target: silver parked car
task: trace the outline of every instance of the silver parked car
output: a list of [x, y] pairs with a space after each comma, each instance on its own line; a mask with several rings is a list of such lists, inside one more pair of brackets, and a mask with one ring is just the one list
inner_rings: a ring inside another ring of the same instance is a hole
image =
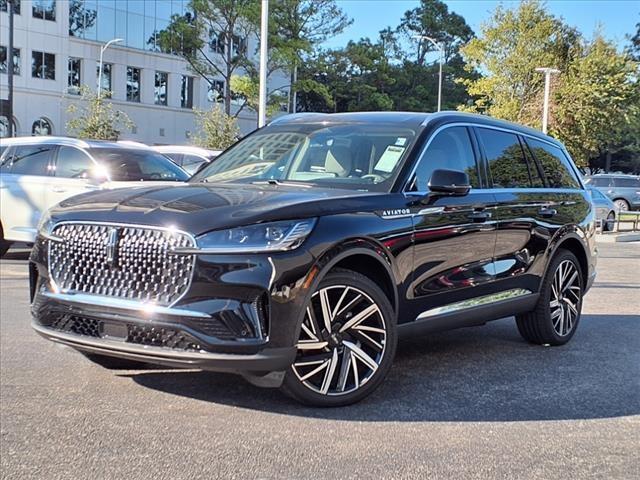
[[640, 176], [617, 174], [596, 174], [585, 178], [585, 184], [598, 189], [615, 203], [620, 211], [624, 211], [636, 209], [640, 209]]
[[157, 151], [167, 156], [191, 175], [192, 175], [206, 163], [207, 164], [217, 157], [222, 152], [219, 150], [211, 150], [192, 146], [170, 145], [154, 146], [153, 148]]
[[602, 229], [602, 231], [612, 231], [614, 228], [617, 215], [619, 209], [617, 205], [596, 188], [588, 187], [592, 197], [595, 206], [596, 218]]

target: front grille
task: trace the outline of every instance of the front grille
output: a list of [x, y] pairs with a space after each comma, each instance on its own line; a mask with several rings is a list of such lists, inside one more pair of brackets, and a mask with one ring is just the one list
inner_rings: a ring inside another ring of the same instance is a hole
[[172, 247], [195, 247], [191, 237], [183, 233], [166, 230], [127, 226], [96, 224], [61, 224], [52, 231], [53, 236], [62, 238], [63, 242], [50, 242], [49, 253], [49, 271], [52, 279], [60, 290], [66, 292], [79, 292], [138, 301], [152, 302], [162, 306], [170, 305], [179, 299], [187, 290], [194, 270], [195, 257], [191, 255], [172, 255], [167, 252]]
[[195, 339], [189, 335], [182, 332], [166, 328], [150, 327], [145, 327], [133, 325], [128, 325], [128, 333], [127, 342], [132, 343], [150, 346], [155, 346], [162, 347], [185, 350], [200, 350], [201, 348]]
[[80, 335], [94, 337], [100, 337], [100, 321], [96, 319], [78, 316], [76, 315], [60, 315], [62, 316], [56, 317], [50, 325], [51, 328], [66, 332], [74, 333]]

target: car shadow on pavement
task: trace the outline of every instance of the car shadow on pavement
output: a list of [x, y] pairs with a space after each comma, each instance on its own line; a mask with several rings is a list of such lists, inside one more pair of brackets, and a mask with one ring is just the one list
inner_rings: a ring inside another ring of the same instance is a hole
[[145, 387], [202, 401], [282, 414], [347, 421], [520, 421], [590, 419], [640, 414], [640, 315], [583, 315], [580, 327], [571, 343], [562, 347], [545, 347], [528, 344], [520, 338], [512, 318], [493, 322], [484, 327], [461, 329], [400, 343], [394, 366], [386, 380], [374, 394], [357, 404], [344, 408], [322, 409], [301, 406], [274, 389], [258, 389], [235, 375], [175, 370], [161, 372], [145, 371], [124, 374]]

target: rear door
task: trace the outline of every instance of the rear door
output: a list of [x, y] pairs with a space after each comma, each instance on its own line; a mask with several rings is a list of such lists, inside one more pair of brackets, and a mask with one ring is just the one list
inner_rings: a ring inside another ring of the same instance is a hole
[[42, 145], [26, 145], [14, 147], [11, 153], [9, 161], [3, 165], [0, 213], [5, 239], [13, 241], [34, 242], [36, 229], [42, 212], [47, 208], [45, 193], [51, 183], [52, 154], [55, 150], [55, 145], [40, 144]]
[[48, 208], [70, 197], [99, 187], [91, 180], [96, 164], [84, 151], [78, 148], [70, 146], [60, 146], [57, 152], [54, 165], [52, 182], [46, 193], [46, 199]]
[[419, 318], [427, 318], [438, 313], [438, 308], [487, 294], [491, 290], [489, 284], [493, 278], [492, 265], [496, 238], [494, 212], [495, 198], [486, 188], [479, 169], [477, 151], [468, 126], [445, 126], [433, 135], [420, 155], [414, 177], [411, 181], [408, 193], [428, 194], [428, 183], [434, 170], [439, 169], [459, 170], [468, 173], [472, 189], [465, 197], [433, 196], [426, 204], [417, 206], [412, 209], [415, 233], [414, 262], [414, 276], [409, 293], [415, 316]]

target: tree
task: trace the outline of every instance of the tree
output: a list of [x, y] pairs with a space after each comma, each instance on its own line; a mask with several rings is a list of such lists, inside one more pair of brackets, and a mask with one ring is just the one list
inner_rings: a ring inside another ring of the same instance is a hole
[[104, 93], [97, 94], [91, 89], [86, 86], [82, 86], [80, 90], [81, 97], [79, 101], [70, 104], [67, 109], [67, 113], [71, 116], [66, 125], [69, 132], [79, 138], [109, 140], [118, 140], [121, 130], [125, 128], [130, 129], [135, 125], [125, 112], [113, 108], [113, 104], [105, 99]]
[[157, 43], [162, 51], [173, 51], [182, 56], [189, 64], [192, 70], [208, 82], [210, 88], [215, 87], [217, 78], [224, 83], [222, 97], [225, 113], [230, 116], [232, 98], [231, 77], [251, 66], [248, 49], [248, 39], [256, 33], [259, 15], [259, 3], [254, 0], [191, 0], [192, 13], [188, 13], [182, 16], [174, 15], [170, 24], [166, 29], [155, 33]]
[[230, 146], [238, 140], [240, 132], [235, 118], [227, 114], [219, 106], [214, 106], [211, 110], [205, 111], [199, 110], [195, 110], [198, 132], [194, 137], [195, 144], [204, 148], [222, 150]]
[[538, 0], [524, 0], [514, 11], [498, 5], [490, 21], [483, 26], [480, 35], [461, 48], [462, 55], [467, 62], [466, 69], [485, 72], [484, 76], [473, 79], [461, 79], [461, 83], [466, 86], [468, 94], [477, 98], [473, 104], [465, 109], [536, 127], [540, 126], [544, 77], [534, 70], [539, 67], [555, 67], [564, 72], [573, 57], [579, 52], [580, 36], [576, 30], [549, 14]]
[[[269, 47], [280, 60], [280, 66], [290, 72], [290, 86], [291, 90], [289, 110], [293, 112], [293, 103], [298, 86], [297, 73], [303, 62], [304, 57], [311, 54], [316, 47], [327, 39], [336, 36], [349, 26], [352, 22], [334, 0], [279, 0], [271, 3]], [[312, 84], [306, 82], [305, 89], [312, 88]]]
[[629, 47], [629, 51], [631, 55], [636, 61], [640, 61], [640, 22], [636, 24], [636, 31], [635, 35], [631, 39], [631, 43]]
[[598, 35], [593, 41], [585, 45], [583, 54], [573, 60], [557, 86], [555, 94], [555, 119], [550, 132], [564, 142], [577, 164], [587, 166], [591, 159], [602, 156], [609, 157], [605, 169], [609, 169], [614, 149], [635, 140], [640, 140], [640, 129], [636, 129], [640, 113], [640, 86], [637, 81], [632, 81], [638, 70], [638, 62], [633, 61], [628, 55], [618, 53], [614, 44], [605, 40], [602, 36]]

